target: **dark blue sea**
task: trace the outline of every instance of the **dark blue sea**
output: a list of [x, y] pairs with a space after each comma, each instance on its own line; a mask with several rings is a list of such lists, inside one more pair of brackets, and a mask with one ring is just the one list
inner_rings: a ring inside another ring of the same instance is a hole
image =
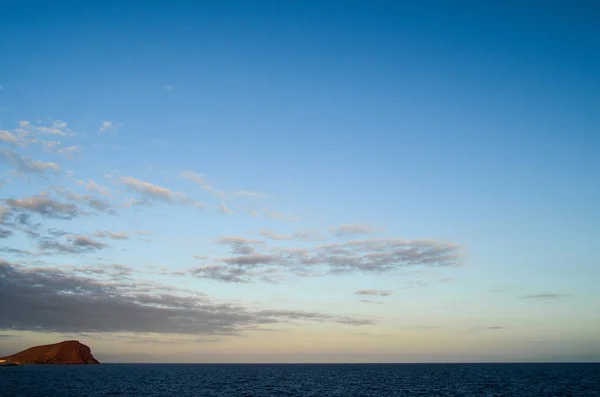
[[429, 396], [442, 397], [493, 396], [544, 397], [567, 396], [600, 397], [600, 364], [336, 364], [293, 364], [285, 365], [239, 364], [102, 364], [75, 366], [39, 366], [0, 367], [0, 396], [23, 397], [49, 396], [56, 397], [79, 396], [173, 396], [178, 397], [195, 396], [278, 396]]

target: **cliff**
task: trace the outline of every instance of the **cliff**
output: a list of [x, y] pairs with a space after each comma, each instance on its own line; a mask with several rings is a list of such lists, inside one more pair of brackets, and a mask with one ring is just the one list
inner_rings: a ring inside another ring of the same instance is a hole
[[0, 358], [16, 364], [100, 364], [92, 355], [89, 347], [77, 341], [65, 341], [60, 343], [38, 346], [33, 347], [12, 355]]

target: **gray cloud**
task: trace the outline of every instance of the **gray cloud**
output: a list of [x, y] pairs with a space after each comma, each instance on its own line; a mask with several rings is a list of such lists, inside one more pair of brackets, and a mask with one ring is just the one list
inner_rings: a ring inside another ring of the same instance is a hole
[[281, 280], [277, 275], [278, 269], [274, 268], [258, 269], [254, 269], [239, 267], [232, 267], [220, 265], [204, 265], [192, 269], [191, 273], [194, 277], [210, 279], [224, 282], [235, 283], [249, 283], [256, 279], [266, 282], [274, 283]]
[[279, 258], [275, 256], [271, 255], [259, 254], [250, 254], [236, 257], [224, 258], [219, 260], [229, 265], [246, 266], [251, 266], [277, 264], [279, 263]]
[[216, 335], [236, 335], [245, 330], [266, 324], [299, 321], [322, 321], [353, 325], [373, 324], [372, 320], [349, 317], [323, 313], [292, 310], [250, 310], [238, 305], [214, 302], [202, 295], [165, 292], [155, 285], [144, 286], [139, 283], [101, 281], [78, 275], [59, 269], [35, 269], [18, 266], [0, 259], [0, 289], [3, 293], [3, 303], [0, 308], [3, 329], [16, 331], [21, 330], [31, 330], [46, 332], [147, 332]]
[[95, 197], [90, 195], [79, 195], [63, 187], [57, 186], [52, 186], [52, 188], [59, 197], [67, 199], [72, 201], [76, 201], [82, 203], [95, 210], [115, 215], [116, 211], [113, 207], [108, 201], [101, 199]]
[[[219, 240], [217, 244], [227, 244], [232, 247], [231, 252], [237, 256], [212, 259], [225, 265], [240, 267], [257, 267], [269, 265], [275, 265], [299, 275], [322, 274], [339, 274], [357, 272], [380, 273], [415, 266], [435, 267], [448, 266], [459, 264], [461, 259], [460, 251], [458, 246], [437, 241], [425, 240], [383, 239], [356, 240], [333, 244], [320, 245], [310, 248], [269, 247], [257, 240], [250, 240], [240, 237], [226, 237]], [[257, 252], [257, 248], [261, 248], [265, 252]]]
[[56, 172], [60, 171], [60, 167], [58, 164], [51, 162], [46, 162], [34, 160], [28, 157], [21, 157], [16, 151], [4, 148], [0, 148], [0, 161], [5, 163], [16, 170], [17, 172], [24, 173], [43, 174], [47, 172]]
[[341, 237], [353, 235], [370, 234], [375, 232], [378, 230], [369, 225], [355, 224], [345, 224], [336, 227], [334, 226], [330, 227], [331, 233]]
[[354, 294], [358, 295], [377, 296], [385, 297], [386, 296], [390, 296], [394, 293], [392, 292], [394, 291], [386, 290], [364, 289], [363, 290], [359, 290], [354, 293]]
[[311, 242], [321, 241], [326, 240], [316, 232], [312, 231], [300, 231], [289, 235], [285, 235], [277, 234], [267, 229], [260, 230], [260, 234], [270, 239], [275, 240], [283, 241], [288, 240], [295, 240]]
[[64, 219], [71, 219], [81, 214], [82, 212], [77, 206], [60, 202], [49, 198], [45, 196], [35, 196], [30, 198], [18, 199], [5, 199], [4, 201], [6, 205], [16, 210], [24, 210], [39, 214], [40, 215], [47, 218]]
[[13, 234], [13, 232], [9, 230], [5, 229], [0, 229], [0, 238], [4, 239], [5, 238], [11, 237]]
[[251, 254], [255, 252], [255, 247], [263, 243], [262, 241], [243, 238], [244, 237], [230, 236], [225, 236], [217, 240], [217, 244], [222, 245], [230, 245], [230, 252], [234, 254]]
[[570, 296], [570, 295], [555, 293], [548, 293], [544, 294], [538, 294], [526, 295], [519, 298], [524, 299], [536, 299], [549, 300], [553, 300], [565, 298]]
[[38, 247], [44, 254], [54, 255], [52, 254], [79, 254], [91, 252], [109, 247], [108, 245], [94, 240], [86, 236], [73, 236], [68, 238], [66, 242], [61, 242], [55, 239], [47, 237], [39, 238]]
[[175, 192], [169, 189], [141, 180], [131, 177], [121, 177], [120, 180], [129, 190], [136, 192], [142, 195], [144, 199], [152, 201], [161, 201], [169, 203], [176, 203], [188, 205], [198, 208], [202, 208], [203, 204], [187, 197], [183, 192]]

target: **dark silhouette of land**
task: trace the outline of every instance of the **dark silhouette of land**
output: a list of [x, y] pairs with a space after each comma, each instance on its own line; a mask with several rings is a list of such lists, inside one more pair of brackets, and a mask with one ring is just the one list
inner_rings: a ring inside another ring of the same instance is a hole
[[12, 363], [21, 365], [22, 364], [100, 364], [93, 356], [89, 347], [74, 340], [47, 345], [35, 346], [15, 354], [0, 358], [0, 360], [5, 360]]

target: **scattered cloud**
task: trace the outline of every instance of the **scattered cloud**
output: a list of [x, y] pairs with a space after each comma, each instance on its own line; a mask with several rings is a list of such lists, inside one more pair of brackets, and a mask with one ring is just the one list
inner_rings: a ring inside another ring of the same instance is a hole
[[98, 193], [105, 196], [111, 196], [110, 190], [106, 187], [102, 186], [98, 184], [94, 181], [90, 179], [89, 178], [87, 182], [81, 181], [77, 181], [78, 184], [85, 187], [86, 190], [93, 193]]
[[172, 85], [164, 85], [163, 88], [165, 91], [171, 91], [175, 90], [175, 87]]
[[532, 299], [551, 300], [555, 300], [565, 298], [570, 296], [570, 295], [555, 293], [547, 293], [545, 294], [535, 294], [522, 296], [521, 299]]
[[98, 130], [98, 134], [101, 135], [105, 133], [111, 133], [116, 134], [124, 124], [122, 123], [114, 123], [110, 121], [109, 121], [104, 120]]
[[267, 229], [260, 230], [260, 234], [270, 239], [275, 240], [283, 241], [288, 240], [297, 240], [301, 241], [314, 242], [326, 240], [318, 233], [313, 231], [301, 231], [288, 235], [277, 234]]
[[372, 234], [378, 230], [369, 225], [353, 224], [345, 224], [340, 226], [334, 226], [330, 227], [331, 233], [341, 237], [356, 235], [367, 234]]
[[269, 266], [276, 266], [299, 276], [318, 274], [341, 274], [358, 272], [371, 273], [383, 273], [410, 267], [441, 267], [459, 264], [461, 260], [460, 250], [458, 246], [447, 243], [425, 240], [381, 239], [359, 240], [333, 244], [319, 245], [309, 248], [270, 247], [261, 241], [246, 239], [242, 237], [226, 237], [217, 241], [218, 244], [226, 244], [231, 246], [231, 253], [237, 256], [221, 258], [212, 258], [211, 260], [222, 265], [253, 268]]
[[191, 171], [184, 171], [180, 173], [180, 177], [184, 179], [188, 180], [197, 184], [203, 189], [220, 198], [224, 199], [228, 198], [227, 194], [223, 191], [213, 187], [209, 185], [205, 182], [205, 175], [195, 173]]
[[12, 134], [8, 131], [4, 130], [0, 130], [0, 140], [6, 142], [13, 143], [11, 144], [19, 145], [20, 143], [17, 137]]
[[248, 254], [246, 255], [219, 259], [220, 262], [223, 262], [229, 265], [244, 266], [252, 267], [259, 265], [270, 265], [279, 263], [279, 258], [273, 255], [257, 254]]
[[[197, 208], [202, 208], [203, 204], [188, 198], [183, 192], [173, 192], [172, 190], [138, 179], [131, 177], [121, 177], [120, 180], [130, 190], [138, 193], [142, 195], [144, 199], [152, 201], [161, 201], [169, 203], [178, 203], [193, 206]], [[134, 199], [136, 203], [130, 202], [133, 205], [139, 205], [140, 202], [145, 204], [149, 201], [142, 201]]]
[[219, 245], [226, 245], [230, 246], [230, 252], [233, 254], [250, 254], [254, 252], [256, 246], [263, 243], [263, 242], [259, 240], [247, 239], [243, 237], [233, 236], [226, 236], [218, 239], [216, 243]]
[[224, 202], [221, 202], [219, 206], [219, 211], [224, 214], [230, 214], [234, 212], [234, 211], [227, 206]]
[[0, 148], [0, 161], [15, 169], [16, 172], [21, 173], [43, 174], [47, 172], [59, 172], [61, 167], [57, 164], [52, 162], [46, 162], [30, 159], [32, 158], [20, 156], [16, 151], [4, 148]]
[[125, 232], [121, 232], [119, 233], [109, 233], [109, 237], [112, 239], [119, 240], [125, 240], [129, 239], [129, 237]]
[[84, 204], [95, 210], [115, 215], [116, 211], [113, 207], [108, 201], [100, 199], [90, 195], [79, 195], [63, 187], [59, 186], [51, 186], [52, 189], [59, 197], [67, 199], [72, 201], [76, 201]]
[[3, 293], [3, 303], [0, 307], [0, 315], [4, 325], [14, 331], [71, 332], [147, 332], [204, 335], [237, 335], [247, 330], [266, 325], [304, 321], [329, 322], [357, 326], [374, 324], [372, 319], [357, 318], [312, 311], [288, 310], [250, 309], [237, 305], [212, 301], [204, 295], [180, 292], [176, 293], [167, 291], [159, 285], [105, 280], [100, 280], [65, 269], [48, 268], [44, 269], [24, 268], [0, 259], [0, 289]]
[[298, 216], [294, 216], [288, 215], [282, 212], [273, 211], [268, 209], [263, 209], [263, 213], [269, 218], [288, 222], [292, 222], [301, 220], [302, 219]]
[[354, 294], [358, 295], [369, 296], [378, 296], [382, 297], [391, 296], [393, 293], [393, 291], [387, 290], [363, 289], [365, 290], [359, 290], [354, 293]]
[[42, 238], [38, 244], [38, 247], [43, 253], [52, 255], [55, 254], [81, 254], [99, 250], [110, 247], [108, 245], [94, 240], [86, 236], [77, 235], [68, 237], [66, 242], [62, 242], [56, 239], [48, 238]]
[[81, 214], [82, 212], [77, 206], [60, 202], [49, 198], [45, 196], [36, 196], [34, 197], [19, 199], [5, 199], [4, 201], [6, 205], [16, 210], [23, 210], [38, 214], [46, 218], [65, 219], [71, 219]]
[[152, 235], [153, 233], [152, 231], [146, 230], [141, 230], [136, 233], [139, 235]]
[[270, 196], [268, 194], [258, 191], [242, 190], [237, 192], [236, 192], [231, 196], [237, 197], [258, 198], [265, 198]]
[[0, 239], [4, 239], [12, 236], [13, 234], [14, 233], [10, 230], [4, 229], [0, 229]]

